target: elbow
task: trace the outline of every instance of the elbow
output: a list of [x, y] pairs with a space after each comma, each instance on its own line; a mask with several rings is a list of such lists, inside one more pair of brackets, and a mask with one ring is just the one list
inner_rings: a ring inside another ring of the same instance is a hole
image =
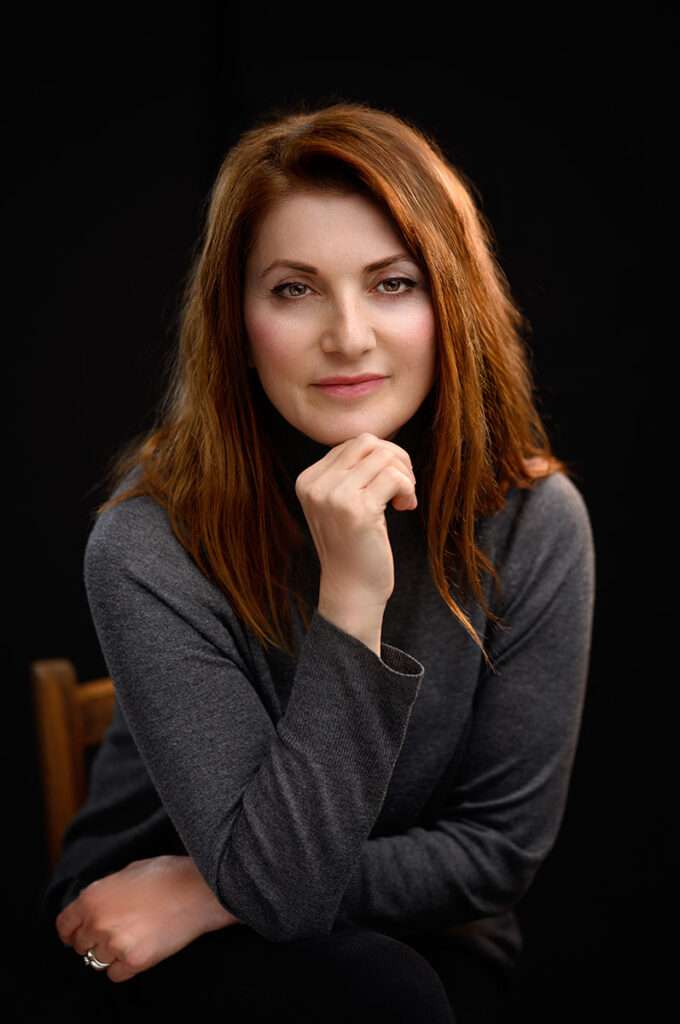
[[[232, 884], [224, 885], [220, 880], [215, 891], [220, 903], [235, 922], [246, 926], [266, 940], [273, 943], [286, 943], [324, 937], [332, 932], [333, 918], [326, 915], [319, 909], [318, 913], [312, 913], [310, 907], [300, 908], [299, 903], [295, 909], [281, 900], [268, 899], [252, 882], [244, 889], [237, 892]], [[300, 909], [305, 909], [306, 913], [300, 913]]]
[[286, 884], [287, 880], [283, 873], [274, 877], [261, 875], [256, 878], [253, 873], [245, 868], [243, 859], [225, 855], [220, 859], [216, 881], [213, 890], [219, 902], [228, 913], [269, 942], [284, 943], [324, 937], [332, 931], [336, 913], [334, 902], [323, 893], [316, 900], [311, 892], [291, 892]]
[[500, 857], [489, 867], [483, 891], [485, 898], [476, 900], [481, 905], [477, 908], [489, 915], [505, 913], [517, 905], [524, 897], [532, 885], [538, 871], [545, 858], [544, 852], [529, 852], [507, 842]]
[[252, 895], [235, 894], [231, 889], [224, 898], [222, 894], [223, 887], [218, 885], [217, 890], [217, 897], [221, 905], [231, 916], [233, 925], [239, 924], [245, 926], [266, 940], [273, 943], [283, 943], [292, 941], [298, 937], [298, 930], [295, 924], [290, 922], [284, 913], [278, 912], [275, 908]]

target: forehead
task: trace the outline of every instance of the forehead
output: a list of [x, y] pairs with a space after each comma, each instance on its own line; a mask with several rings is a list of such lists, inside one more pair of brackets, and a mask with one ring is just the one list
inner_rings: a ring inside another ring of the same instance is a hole
[[330, 262], [353, 254], [357, 264], [385, 255], [402, 242], [395, 224], [375, 200], [358, 193], [342, 194], [315, 192], [298, 192], [277, 201], [265, 212], [254, 232], [249, 260], [261, 263], [279, 257], [289, 257], [308, 262]]

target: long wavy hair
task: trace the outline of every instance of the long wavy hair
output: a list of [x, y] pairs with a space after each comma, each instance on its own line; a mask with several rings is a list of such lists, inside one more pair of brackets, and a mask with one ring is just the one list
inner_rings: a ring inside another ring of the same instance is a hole
[[183, 286], [179, 308], [178, 342], [166, 366], [167, 379], [152, 428], [135, 437], [111, 459], [106, 476], [110, 493], [135, 466], [141, 470], [134, 484], [96, 508], [95, 516], [135, 496], [151, 495], [167, 512], [173, 532], [201, 571], [225, 593], [237, 617], [264, 643], [293, 653], [289, 599], [294, 596], [307, 628], [313, 612], [291, 586], [290, 566], [304, 539], [273, 472], [276, 456], [253, 395], [242, 303], [245, 262], [259, 224], [273, 203], [302, 190], [364, 194], [380, 205], [399, 231], [407, 249], [427, 275], [437, 330], [437, 344], [430, 461], [419, 491], [427, 535], [429, 568], [440, 595], [492, 665], [482, 641], [463, 608], [452, 598], [452, 572], [459, 573], [460, 585], [478, 601], [490, 621], [502, 623], [485, 602], [481, 574], [488, 571], [499, 589], [498, 571], [476, 543], [476, 522], [503, 507], [509, 487], [528, 488], [552, 472], [574, 473], [554, 455], [535, 403], [528, 349], [522, 336], [531, 328], [511, 296], [510, 286], [494, 254], [494, 233], [473, 198], [474, 186], [446, 157], [435, 139], [401, 116], [357, 102], [336, 102], [320, 107], [272, 108], [227, 151], [205, 204], [207, 211]]

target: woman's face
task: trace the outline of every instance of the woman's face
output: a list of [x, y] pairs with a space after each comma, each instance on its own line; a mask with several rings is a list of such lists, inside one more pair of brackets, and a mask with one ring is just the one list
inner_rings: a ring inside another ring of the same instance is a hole
[[[244, 317], [250, 347], [249, 360], [256, 370], [265, 394], [283, 417], [301, 432], [322, 444], [334, 446], [365, 431], [388, 440], [415, 414], [433, 385], [435, 360], [435, 321], [425, 275], [409, 256], [392, 222], [376, 204], [359, 194], [339, 195], [317, 192], [293, 194], [270, 209], [260, 224], [245, 266]], [[385, 378], [368, 393], [338, 396], [317, 385], [328, 376], [354, 376], [377, 373]], [[380, 269], [367, 270], [369, 265], [403, 253]], [[306, 271], [289, 264], [308, 264]]]

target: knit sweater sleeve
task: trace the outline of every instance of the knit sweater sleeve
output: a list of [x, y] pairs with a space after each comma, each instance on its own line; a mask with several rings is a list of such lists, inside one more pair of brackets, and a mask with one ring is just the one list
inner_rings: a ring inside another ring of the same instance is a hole
[[245, 648], [233, 617], [225, 614], [224, 596], [206, 579], [172, 533], [165, 514], [149, 497], [131, 499], [101, 514], [89, 536], [84, 561], [86, 591], [100, 645], [128, 726], [166, 811], [186, 849], [220, 903], [253, 930], [273, 942], [327, 934], [332, 928], [350, 875], [381, 808], [424, 675], [423, 664], [396, 647], [383, 643], [380, 655], [315, 611], [299, 653], [293, 687], [285, 713], [275, 725], [259, 696]]
[[[448, 792], [433, 819], [397, 834], [366, 840], [339, 909], [339, 918], [394, 930], [426, 930], [460, 924], [506, 912], [523, 896], [555, 842], [563, 818], [582, 716], [588, 672], [594, 604], [595, 553], [589, 516], [581, 494], [566, 476], [554, 473], [525, 494], [496, 564], [504, 587], [498, 612], [506, 625], [490, 632], [488, 648], [496, 672], [482, 666], [459, 763]], [[456, 686], [455, 666], [451, 666], [451, 686]]]

